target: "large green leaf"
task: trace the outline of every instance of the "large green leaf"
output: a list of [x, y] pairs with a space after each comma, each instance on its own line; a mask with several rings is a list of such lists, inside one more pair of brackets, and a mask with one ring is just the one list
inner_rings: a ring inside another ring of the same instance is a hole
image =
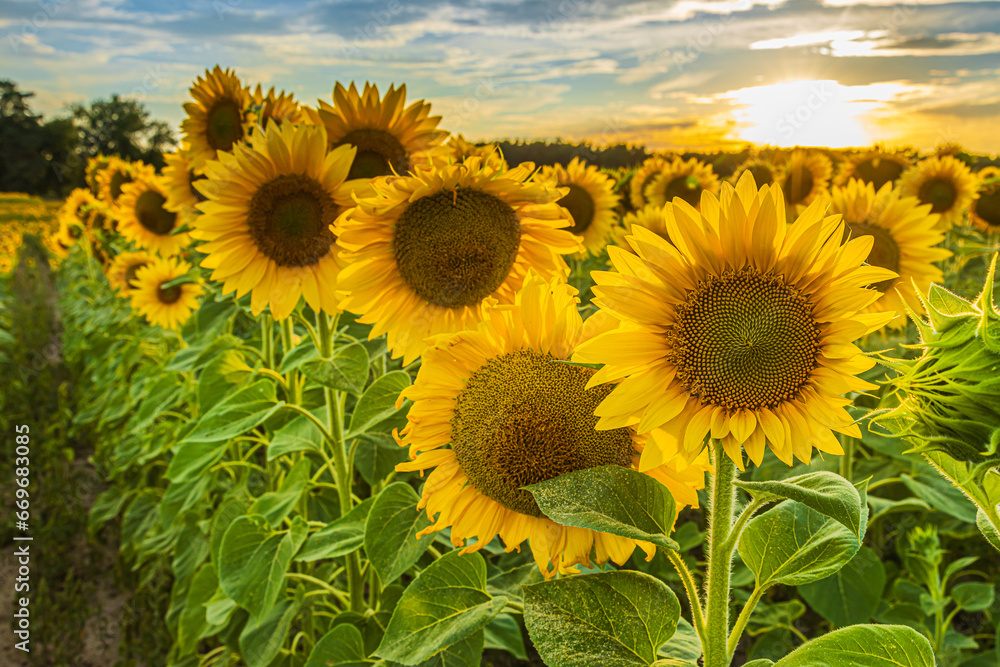
[[994, 548], [1000, 551], [1000, 531], [996, 528], [982, 509], [978, 509], [977, 513], [976, 522], [977, 526], [984, 537]]
[[774, 667], [886, 667], [934, 667], [936, 663], [931, 645], [923, 635], [908, 627], [893, 625], [856, 625], [829, 633], [808, 642], [777, 662]]
[[140, 431], [148, 427], [164, 411], [169, 409], [177, 399], [181, 392], [180, 376], [175, 373], [165, 373], [158, 378], [147, 391], [130, 423], [129, 427], [135, 431]]
[[202, 372], [198, 379], [198, 399], [201, 412], [206, 413], [216, 405], [251, 376], [252, 370], [245, 360], [243, 353], [235, 350], [225, 350], [209, 363]]
[[812, 609], [837, 626], [845, 626], [867, 622], [877, 610], [885, 584], [886, 577], [884, 567], [875, 552], [867, 547], [862, 547], [854, 557], [841, 569], [829, 577], [800, 586], [799, 592]]
[[754, 518], [747, 525], [739, 541], [738, 550], [743, 561], [755, 575], [758, 587], [766, 587], [776, 583], [796, 586], [822, 579], [839, 570], [857, 553], [861, 545], [857, 537], [840, 523], [800, 503], [788, 500]]
[[665, 549], [678, 550], [678, 544], [669, 537], [676, 515], [675, 503], [668, 489], [650, 476], [619, 466], [602, 466], [565, 474], [552, 479], [524, 487], [532, 494], [543, 513], [560, 524], [586, 528], [653, 543]]
[[974, 523], [976, 519], [976, 508], [961, 491], [935, 472], [927, 475], [912, 475], [904, 474], [900, 475], [903, 482], [912, 493], [929, 504], [932, 508], [968, 523]]
[[340, 557], [352, 553], [361, 547], [364, 541], [365, 526], [374, 498], [367, 498], [344, 516], [328, 524], [323, 528], [309, 536], [295, 560], [306, 562]]
[[301, 372], [309, 379], [323, 386], [357, 395], [361, 394], [367, 381], [369, 360], [367, 351], [361, 343], [354, 343], [335, 350], [331, 359], [312, 359], [301, 364]]
[[275, 386], [273, 380], [261, 379], [227, 397], [203, 415], [196, 426], [185, 438], [183, 442], [216, 442], [225, 441], [242, 434], [259, 425], [278, 409], [284, 403], [275, 401]]
[[484, 640], [484, 648], [490, 648], [504, 650], [521, 660], [528, 660], [527, 654], [521, 629], [516, 620], [510, 614], [500, 614], [491, 621], [485, 628]]
[[285, 642], [292, 622], [300, 608], [300, 601], [286, 598], [273, 607], [266, 615], [257, 622], [252, 620], [247, 623], [239, 637], [240, 655], [249, 667], [268, 667], [277, 656]]
[[393, 582], [416, 562], [433, 541], [431, 537], [417, 539], [416, 534], [431, 524], [425, 513], [417, 510], [418, 496], [408, 484], [397, 482], [384, 488], [375, 500], [367, 517], [364, 538], [365, 551], [371, 564], [375, 568], [383, 587]]
[[382, 480], [394, 470], [397, 464], [406, 461], [408, 457], [406, 448], [399, 446], [390, 434], [382, 433], [366, 433], [358, 436], [358, 443], [354, 458], [354, 466], [369, 485], [373, 485]]
[[181, 656], [193, 653], [197, 647], [198, 640], [220, 629], [207, 621], [205, 604], [214, 596], [218, 588], [218, 580], [214, 566], [207, 562], [196, 572], [188, 589], [185, 606], [180, 616], [177, 631], [177, 646]]
[[311, 464], [308, 458], [302, 458], [290, 470], [276, 491], [266, 493], [257, 498], [248, 510], [250, 514], [258, 514], [263, 516], [268, 520], [272, 527], [277, 528], [292, 510], [300, 498], [305, 489], [311, 473]]
[[457, 550], [447, 553], [423, 570], [405, 590], [393, 613], [383, 638], [376, 652], [379, 657], [406, 665], [417, 665], [451, 645], [459, 642], [482, 629], [503, 610], [507, 601], [505, 597], [491, 597], [486, 590], [486, 566], [482, 556], [477, 553], [461, 556]]
[[377, 662], [365, 657], [363, 638], [357, 627], [348, 623], [342, 623], [337, 625], [322, 637], [315, 645], [304, 667], [367, 667]]
[[554, 580], [524, 587], [524, 619], [531, 639], [548, 667], [627, 667], [652, 664], [658, 660], [658, 650], [675, 632], [680, 614], [680, 605], [672, 591], [661, 581], [643, 573], [634, 571], [619, 571]]
[[959, 608], [968, 611], [982, 611], [992, 607], [995, 595], [994, 584], [978, 582], [963, 582], [952, 587], [949, 593]]
[[284, 587], [284, 578], [291, 560], [305, 539], [307, 527], [304, 521], [298, 516], [293, 523], [291, 530], [286, 533], [274, 533], [264, 517], [255, 515], [240, 517], [232, 522], [225, 534], [220, 548], [219, 577], [222, 590], [256, 619], [260, 619], [272, 609]]
[[300, 367], [305, 362], [318, 358], [319, 353], [312, 341], [308, 339], [295, 346], [282, 357], [278, 371], [280, 374], [285, 374]]
[[[307, 451], [320, 452], [324, 444], [324, 437], [315, 424], [302, 414], [293, 419], [275, 433], [267, 448], [267, 458], [269, 462], [283, 455], [299, 451]], [[326, 418], [326, 406], [310, 411], [321, 420]]]
[[836, 520], [860, 538], [862, 523], [862, 503], [857, 489], [846, 479], [835, 473], [824, 471], [816, 471], [781, 480], [755, 481], [736, 481], [735, 484], [749, 493], [754, 499], [765, 500], [780, 498], [790, 499], [803, 504], [824, 515]]
[[410, 375], [401, 371], [392, 371], [380, 377], [373, 382], [359, 399], [351, 418], [349, 432], [346, 437], [351, 438], [365, 432], [371, 427], [387, 419], [397, 412], [395, 405], [401, 391], [411, 384]]

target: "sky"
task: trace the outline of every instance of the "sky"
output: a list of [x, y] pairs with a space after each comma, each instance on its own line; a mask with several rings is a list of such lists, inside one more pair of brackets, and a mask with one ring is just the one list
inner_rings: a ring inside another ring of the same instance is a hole
[[975, 152], [1000, 153], [1000, 1], [897, 0], [686, 0], [658, 1], [538, 0], [418, 2], [411, 0], [311, 0], [277, 3], [254, 0], [0, 0], [0, 75], [35, 93], [33, 108], [49, 117], [65, 112], [65, 105], [120, 94], [142, 100], [155, 116], [179, 126], [192, 80], [216, 64], [234, 68], [246, 83], [289, 90], [302, 102], [331, 101], [334, 81], [407, 84], [408, 100], [426, 99], [443, 119], [440, 126], [474, 141], [505, 138], [589, 140], [598, 145], [631, 141], [656, 149], [714, 149], [747, 144], [861, 146], [873, 143], [929, 149], [943, 142], [958, 142]]

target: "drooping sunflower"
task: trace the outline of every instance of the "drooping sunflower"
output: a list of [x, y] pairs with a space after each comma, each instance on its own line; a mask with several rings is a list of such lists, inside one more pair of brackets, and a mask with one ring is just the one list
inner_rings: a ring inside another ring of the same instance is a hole
[[[430, 104], [419, 100], [406, 107], [406, 86], [390, 86], [384, 98], [380, 98], [377, 86], [366, 82], [363, 92], [359, 93], [354, 83], [347, 88], [337, 81], [333, 91], [334, 105], [319, 100], [318, 117], [326, 128], [331, 148], [349, 144], [358, 150], [347, 178], [359, 181], [352, 186], [361, 189], [373, 177], [407, 173], [414, 166], [419, 154], [440, 144], [449, 133], [436, 129], [442, 117], [430, 115]], [[370, 194], [370, 190], [366, 188], [364, 194]]]
[[568, 192], [557, 203], [568, 210], [573, 222], [570, 232], [583, 237], [583, 243], [587, 251], [592, 255], [599, 255], [604, 249], [613, 230], [615, 219], [615, 211], [620, 199], [613, 191], [615, 183], [596, 166], [587, 164], [578, 158], [573, 158], [567, 166], [559, 164], [543, 167], [540, 174], [541, 178], [550, 180], [558, 186], [568, 188]]
[[165, 208], [181, 215], [182, 220], [189, 221], [191, 217], [197, 214], [195, 206], [200, 202], [205, 200], [204, 196], [193, 187], [193, 183], [197, 180], [203, 179], [204, 175], [194, 170], [187, 156], [187, 148], [183, 145], [180, 151], [164, 154], [165, 165], [163, 171], [163, 179], [166, 192]]
[[191, 269], [191, 265], [175, 257], [173, 258], [152, 258], [149, 263], [138, 269], [132, 282], [133, 288], [128, 293], [132, 308], [144, 316], [149, 323], [169, 329], [178, 329], [199, 306], [198, 298], [205, 290], [199, 281], [164, 287], [168, 283], [184, 275]]
[[877, 192], [887, 183], [893, 184], [897, 181], [904, 171], [911, 166], [911, 161], [905, 154], [875, 150], [859, 154], [852, 157], [847, 161], [835, 180], [836, 185], [845, 185], [852, 179], [859, 179], [872, 184]]
[[206, 70], [204, 77], [198, 77], [190, 92], [195, 101], [183, 104], [188, 117], [182, 122], [183, 140], [189, 148], [189, 158], [192, 168], [200, 170], [206, 161], [216, 159], [218, 152], [227, 152], [248, 135], [255, 117], [251, 109], [251, 97], [249, 87], [244, 85], [234, 71], [217, 66], [211, 71]]
[[152, 263], [155, 258], [144, 250], [134, 252], [122, 252], [115, 257], [107, 268], [106, 273], [109, 284], [113, 290], [125, 296], [135, 288], [134, 282], [140, 269]]
[[845, 186], [831, 188], [832, 205], [828, 213], [843, 215], [845, 238], [873, 237], [873, 247], [867, 258], [867, 263], [893, 271], [898, 276], [873, 285], [883, 295], [863, 312], [893, 312], [897, 315], [890, 324], [897, 328], [906, 326], [906, 311], [904, 301], [914, 313], [923, 313], [923, 305], [917, 293], [925, 293], [932, 283], [941, 281], [944, 273], [933, 263], [951, 257], [951, 251], [937, 246], [944, 240], [944, 234], [935, 228], [938, 221], [929, 204], [922, 204], [914, 197], [901, 197], [893, 191], [891, 183], [886, 183], [876, 192], [874, 185], [854, 178]]
[[68, 196], [59, 210], [58, 217], [60, 224], [77, 224], [85, 221], [85, 217], [83, 213], [84, 208], [98, 201], [89, 190], [84, 188], [75, 188]]
[[759, 185], [773, 185], [781, 172], [781, 168], [776, 165], [771, 161], [762, 157], [758, 156], [749, 158], [745, 161], [736, 167], [732, 175], [728, 180], [734, 184], [738, 182], [743, 173], [748, 171], [753, 175], [755, 182]]
[[[530, 493], [521, 487], [592, 467], [611, 465], [635, 468], [647, 439], [628, 427], [597, 431], [594, 410], [611, 388], [585, 388], [594, 370], [557, 362], [568, 359], [585, 330], [576, 306], [575, 290], [557, 278], [547, 283], [531, 272], [512, 306], [488, 305], [484, 310], [485, 319], [475, 329], [441, 337], [425, 352], [415, 383], [400, 394], [399, 405], [407, 398], [413, 401], [403, 433], [394, 433], [400, 446], [408, 446], [411, 461], [396, 466], [399, 471], [430, 471], [419, 504], [434, 521], [420, 536], [450, 527], [450, 538], [454, 546], [464, 546], [463, 553], [477, 551], [499, 536], [508, 552], [528, 541], [536, 564], [546, 577], [574, 571], [574, 565], [592, 566], [592, 551], [598, 564], [611, 560], [622, 565], [639, 545], [651, 559], [654, 545], [587, 529], [565, 526], [545, 516]], [[697, 489], [704, 487], [705, 456], [692, 463], [677, 455], [666, 465], [651, 468], [647, 473], [668, 487], [679, 506], [697, 505]]]
[[579, 238], [567, 231], [571, 222], [565, 209], [556, 204], [565, 192], [544, 181], [531, 181], [534, 165], [527, 163], [505, 170], [474, 155], [459, 164], [419, 169], [407, 176], [373, 181], [374, 195], [358, 199], [358, 205], [338, 220], [336, 231], [347, 265], [340, 274], [338, 287], [348, 292], [343, 307], [361, 316], [361, 322], [374, 324], [372, 338], [388, 332], [389, 349], [408, 364], [423, 352], [428, 336], [471, 329], [481, 320], [483, 303], [491, 297], [510, 304], [531, 267], [545, 277], [567, 275], [568, 269], [561, 255], [583, 251]]
[[821, 152], [798, 149], [792, 152], [784, 166], [777, 180], [785, 197], [786, 211], [789, 223], [816, 199], [828, 191], [833, 169], [831, 160]]
[[153, 177], [155, 172], [152, 166], [141, 163], [130, 162], [112, 155], [108, 160], [107, 167], [100, 171], [96, 176], [100, 199], [113, 209], [117, 208], [124, 187], [138, 179], [148, 179]]
[[987, 233], [993, 233], [1000, 232], [1000, 178], [985, 182], [979, 189], [977, 198], [972, 201], [969, 208], [970, 221], [979, 229]]
[[232, 154], [220, 153], [220, 160], [206, 163], [205, 178], [194, 185], [207, 199], [196, 206], [204, 214], [192, 219], [192, 237], [208, 242], [198, 248], [207, 255], [200, 266], [212, 269], [211, 279], [224, 282], [223, 295], [235, 291], [238, 297], [251, 293], [251, 310], [255, 316], [268, 307], [276, 320], [287, 318], [303, 295], [311, 308], [332, 314], [338, 312], [337, 277], [339, 270], [337, 240], [330, 226], [346, 207], [352, 206], [350, 187], [344, 184], [355, 152], [349, 145], [328, 151], [326, 130], [321, 126], [269, 123], [264, 132], [253, 132], [249, 142], [235, 146]]
[[710, 165], [704, 163], [693, 157], [686, 161], [681, 158], [676, 158], [658, 172], [651, 176], [644, 187], [644, 198], [647, 203], [661, 205], [671, 202], [676, 198], [680, 198], [696, 208], [700, 206], [702, 192], [708, 192], [714, 194], [718, 192], [719, 182]]
[[858, 437], [859, 430], [843, 407], [851, 402], [842, 394], [875, 387], [855, 376], [875, 364], [850, 342], [888, 323], [893, 314], [861, 312], [881, 295], [865, 287], [896, 276], [884, 268], [862, 265], [873, 243], [870, 235], [841, 243], [845, 227], [838, 216], [824, 217], [824, 202], [816, 201], [787, 229], [781, 187], [757, 186], [748, 172], [735, 187], [724, 183], [720, 200], [710, 195], [700, 213], [684, 201], [669, 205], [668, 229], [674, 245], [638, 226], [629, 241], [638, 256], [611, 248], [616, 272], [594, 272], [596, 303], [622, 322], [617, 329], [600, 335], [578, 347], [574, 360], [606, 364], [590, 381], [590, 386], [621, 380], [597, 410], [600, 430], [634, 426], [640, 434], [661, 428], [669, 438], [645, 449], [639, 469], [660, 465], [675, 448], [689, 456], [700, 451], [707, 436], [720, 440], [728, 456], [743, 466], [742, 447], [756, 465], [761, 462], [767, 445], [785, 463], [810, 460], [812, 449], [838, 454], [843, 452], [831, 429]]
[[961, 222], [969, 206], [976, 194], [978, 183], [976, 178], [965, 163], [949, 155], [926, 158], [905, 171], [898, 181], [899, 192], [905, 196], [915, 196], [923, 203], [932, 205], [932, 212], [940, 215], [939, 226], [944, 231]]
[[251, 96], [251, 104], [258, 109], [256, 128], [261, 129], [265, 128], [270, 120], [279, 124], [286, 123], [296, 124], [309, 121], [309, 115], [294, 98], [294, 94], [282, 90], [278, 94], [273, 86], [264, 94], [262, 87], [259, 83]]
[[645, 188], [652, 177], [666, 169], [670, 165], [672, 158], [664, 156], [654, 155], [643, 161], [628, 181], [629, 201], [633, 209], [638, 210], [649, 203], [644, 196]]
[[190, 244], [188, 232], [177, 232], [183, 222], [179, 214], [166, 208], [166, 188], [162, 177], [153, 176], [141, 178], [125, 186], [116, 213], [118, 221], [118, 231], [126, 238], [142, 248], [164, 257], [175, 255]]

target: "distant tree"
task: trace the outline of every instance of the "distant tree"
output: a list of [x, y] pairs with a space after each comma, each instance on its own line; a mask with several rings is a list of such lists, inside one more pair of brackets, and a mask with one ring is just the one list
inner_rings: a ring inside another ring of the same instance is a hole
[[164, 150], [175, 145], [170, 127], [166, 122], [151, 119], [150, 113], [141, 102], [112, 95], [110, 100], [97, 99], [88, 106], [80, 104], [71, 105], [70, 110], [74, 124], [79, 133], [80, 151], [88, 157], [102, 153], [106, 155], [118, 155], [129, 160], [146, 162], [160, 168], [164, 165], [162, 154]]
[[48, 166], [44, 156], [45, 136], [41, 122], [41, 116], [31, 112], [29, 101], [33, 93], [19, 91], [15, 83], [8, 80], [0, 80], [0, 162], [0, 191], [6, 191], [38, 193], [40, 184], [44, 181]]

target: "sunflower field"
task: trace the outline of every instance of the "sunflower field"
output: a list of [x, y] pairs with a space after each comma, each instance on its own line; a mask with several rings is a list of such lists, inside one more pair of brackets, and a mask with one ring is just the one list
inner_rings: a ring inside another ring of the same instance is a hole
[[[117, 581], [137, 603], [120, 629], [117, 664], [178, 667], [507, 666], [985, 667], [1000, 664], [1000, 316], [993, 294], [1000, 222], [1000, 168], [951, 144], [929, 154], [907, 149], [754, 148], [737, 154], [654, 153], [626, 168], [603, 167], [579, 155], [559, 164], [509, 163], [500, 147], [450, 134], [425, 100], [407, 101], [407, 87], [340, 84], [314, 107], [216, 66], [192, 83], [180, 148], [162, 168], [99, 155], [87, 165], [87, 184], [60, 203], [0, 193], [0, 365], [9, 379], [3, 426], [12, 434], [20, 413], [38, 440], [93, 442], [87, 460], [101, 478], [81, 528], [91, 542], [113, 544]], [[53, 445], [44, 450], [56, 459], [74, 455]], [[75, 664], [64, 656], [36, 664]]]

